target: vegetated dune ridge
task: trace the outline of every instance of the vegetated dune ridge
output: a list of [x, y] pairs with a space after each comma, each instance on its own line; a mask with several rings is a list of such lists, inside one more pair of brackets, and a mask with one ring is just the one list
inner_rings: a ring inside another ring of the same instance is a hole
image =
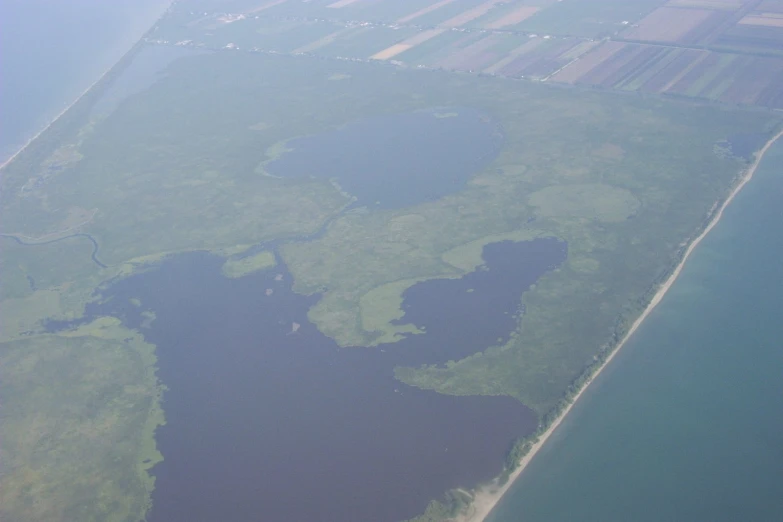
[[557, 428], [586, 389], [611, 361], [652, 311], [661, 301], [680, 274], [688, 258], [699, 244], [715, 226], [722, 216], [724, 211], [736, 196], [752, 178], [757, 168], [767, 151], [783, 134], [782, 129], [767, 142], [756, 154], [753, 162], [727, 197], [714, 214], [712, 218], [699, 235], [690, 243], [680, 261], [671, 274], [659, 288], [643, 312], [634, 322], [625, 336], [612, 352], [576, 395], [571, 403], [533, 445], [504, 485], [500, 486], [487, 486], [477, 491], [471, 504], [467, 509], [465, 513], [455, 518], [455, 522], [483, 522], [504, 495]]

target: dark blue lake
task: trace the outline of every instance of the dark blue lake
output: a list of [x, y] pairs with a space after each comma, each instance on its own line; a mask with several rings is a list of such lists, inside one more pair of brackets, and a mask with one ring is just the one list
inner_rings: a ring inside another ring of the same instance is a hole
[[285, 146], [292, 150], [266, 165], [267, 172], [275, 176], [294, 178], [320, 178], [334, 181], [346, 192], [357, 198], [357, 205], [379, 208], [399, 208], [437, 199], [460, 190], [470, 178], [495, 158], [503, 142], [503, 135], [499, 125], [483, 112], [474, 109], [458, 107], [446, 107], [407, 113], [382, 116], [354, 122], [332, 131], [290, 140]]
[[[491, 345], [515, 328], [521, 294], [544, 273], [565, 260], [565, 244], [551, 238], [528, 242], [502, 242], [485, 247], [485, 267], [460, 279], [423, 282], [406, 293], [406, 319], [425, 327], [428, 332], [387, 346], [340, 348], [307, 320], [307, 312], [319, 297], [298, 295], [291, 290], [292, 279], [284, 265], [236, 280], [220, 276], [221, 259], [203, 254], [178, 255], [155, 270], [114, 283], [103, 296], [109, 300], [88, 310], [89, 314], [115, 314], [131, 327], [141, 327], [143, 308], [155, 311], [156, 319], [144, 335], [158, 346], [159, 376], [167, 388], [163, 398], [167, 424], [158, 429], [157, 442], [165, 460], [152, 470], [157, 479], [149, 522], [244, 522], [249, 520], [395, 522], [420, 514], [430, 500], [457, 486], [472, 487], [497, 475], [514, 439], [535, 429], [538, 420], [533, 412], [510, 397], [452, 397], [410, 387], [394, 379], [394, 367], [443, 362], [468, 355]], [[141, 299], [141, 309], [130, 303], [131, 298]]]

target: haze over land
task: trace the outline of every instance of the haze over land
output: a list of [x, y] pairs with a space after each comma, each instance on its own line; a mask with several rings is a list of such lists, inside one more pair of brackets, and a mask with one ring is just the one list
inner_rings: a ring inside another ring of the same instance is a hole
[[85, 95], [3, 169], [0, 197], [0, 518], [23, 521], [246, 520], [264, 512], [269, 520], [436, 520], [484, 518], [476, 494], [491, 508], [498, 488], [607, 360], [752, 163], [756, 153], [781, 129], [783, 50], [783, 0], [696, 0], [446, 0], [184, 0], [175, 3], [134, 48]]

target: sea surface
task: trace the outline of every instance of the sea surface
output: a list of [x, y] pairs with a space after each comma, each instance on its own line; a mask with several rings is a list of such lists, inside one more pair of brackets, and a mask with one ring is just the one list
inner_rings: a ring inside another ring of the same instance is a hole
[[0, 115], [3, 124], [0, 130], [0, 161], [5, 160], [71, 103], [121, 57], [167, 8], [169, 0], [3, 0], [0, 4]]
[[583, 521], [783, 521], [783, 246], [783, 142], [778, 142], [767, 152], [754, 177], [725, 212], [720, 222], [693, 253], [676, 283], [643, 325], [586, 393], [490, 516], [490, 522]]

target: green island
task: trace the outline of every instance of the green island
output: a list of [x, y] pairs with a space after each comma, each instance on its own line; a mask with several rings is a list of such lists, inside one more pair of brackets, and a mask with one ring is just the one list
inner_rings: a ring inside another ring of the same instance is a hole
[[[210, 15], [194, 20], [180, 2], [106, 76], [3, 169], [0, 202], [0, 392], [3, 419], [0, 425], [0, 520], [26, 521], [142, 521], [150, 508], [154, 479], [148, 471], [163, 458], [155, 446], [155, 429], [166, 422], [154, 345], [116, 319], [103, 317], [73, 329], [51, 331], [51, 322], [80, 320], [109, 284], [156, 267], [165, 259], [187, 252], [207, 252], [224, 258], [223, 276], [236, 279], [279, 264], [271, 249], [245, 255], [248, 248], [274, 242], [299, 294], [322, 296], [307, 314], [316, 327], [343, 347], [365, 350], [425, 332], [414, 324], [403, 323], [403, 293], [419, 282], [460, 277], [482, 267], [482, 248], [493, 243], [551, 237], [567, 243], [567, 261], [542, 277], [520, 299], [524, 309], [508, 342], [476, 349], [474, 355], [441, 365], [396, 368], [395, 375], [402, 383], [443, 394], [511, 396], [538, 414], [539, 430], [519, 440], [498, 472], [502, 482], [611, 353], [753, 160], [724, 145], [735, 136], [756, 136], [756, 151], [781, 128], [782, 116], [759, 103], [740, 105], [724, 99], [575, 84], [529, 81], [502, 74], [475, 74], [438, 63], [437, 49], [457, 49], [452, 41], [429, 41], [390, 60], [370, 57], [421, 32], [417, 25], [392, 36], [388, 26], [344, 26], [351, 16], [369, 16], [357, 7], [329, 8], [322, 1], [311, 7], [313, 21], [283, 18], [309, 8], [283, 2], [233, 23], [219, 21], [217, 2], [198, 1]], [[453, 193], [397, 209], [358, 203], [332, 179], [275, 177], [266, 170], [270, 162], [297, 152], [286, 145], [303, 136], [325, 135], [356, 121], [437, 108], [436, 119], [448, 122], [465, 106], [492, 116], [504, 137], [497, 156]], [[91, 109], [131, 66], [135, 55], [182, 39], [206, 49], [172, 62], [155, 83], [99, 115]], [[565, 0], [547, 15], [522, 21], [519, 31], [561, 30], [568, 38], [591, 38], [595, 29], [581, 9], [564, 21]], [[432, 503], [418, 522], [468, 517], [475, 492], [459, 489]], [[464, 22], [467, 29], [497, 25], [525, 2], [510, 2]], [[414, 2], [380, 2], [375, 20], [395, 20], [413, 12]], [[518, 57], [517, 33], [510, 32], [493, 44]], [[640, 12], [620, 11], [621, 18], [640, 18], [664, 3], [646, 0]], [[625, 2], [603, 0], [594, 15], [600, 18]], [[226, 2], [240, 14], [264, 2]]]
[[230, 258], [225, 261], [222, 268], [223, 275], [230, 278], [239, 278], [257, 271], [268, 269], [274, 267], [277, 263], [275, 259], [274, 254], [268, 251], [263, 251], [258, 253], [235, 259]]

